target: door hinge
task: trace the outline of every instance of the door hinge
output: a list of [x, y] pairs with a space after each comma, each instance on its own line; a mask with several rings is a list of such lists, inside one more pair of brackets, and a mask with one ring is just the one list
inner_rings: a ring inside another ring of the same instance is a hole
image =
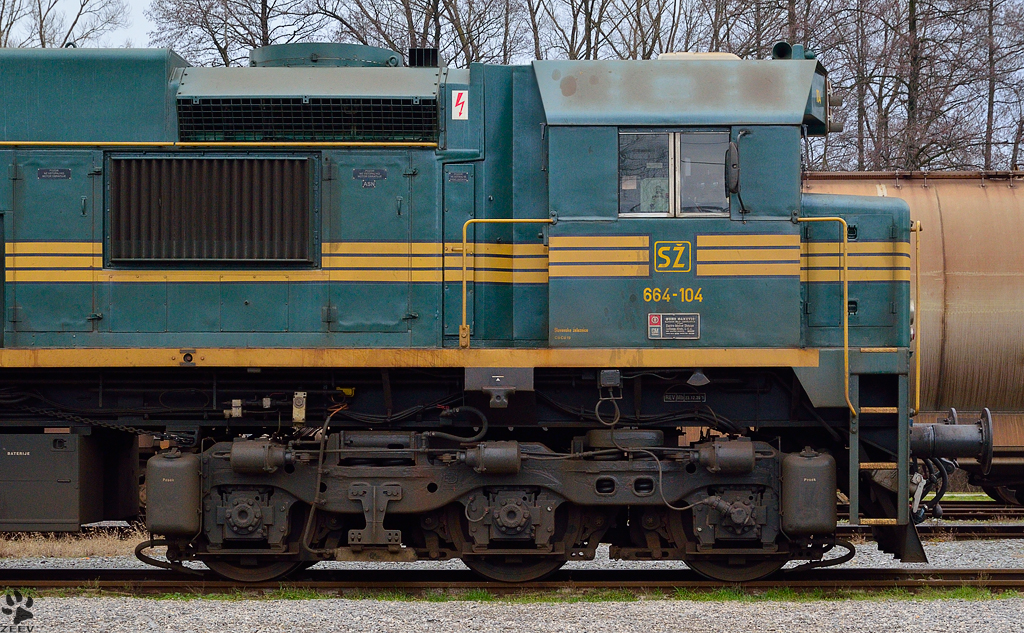
[[22, 310], [21, 310], [20, 306], [15, 305], [8, 308], [7, 312], [8, 316], [8, 321], [14, 323], [18, 322], [22, 320], [21, 315]]
[[331, 323], [337, 320], [337, 306], [323, 306], [322, 309], [322, 321], [326, 323]]
[[19, 165], [15, 164], [8, 164], [8, 180], [18, 180], [22, 179], [23, 175], [23, 171]]

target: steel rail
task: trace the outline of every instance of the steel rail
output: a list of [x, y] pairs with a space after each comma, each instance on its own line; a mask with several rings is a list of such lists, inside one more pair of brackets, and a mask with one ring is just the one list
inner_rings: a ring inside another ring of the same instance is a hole
[[826, 590], [881, 590], [897, 588], [913, 589], [968, 586], [1001, 590], [1024, 588], [1024, 569], [929, 569], [855, 568], [785, 571], [763, 580], [741, 583], [730, 583], [706, 579], [680, 565], [677, 569], [635, 570], [563, 570], [544, 580], [524, 583], [505, 583], [482, 579], [467, 570], [309, 570], [286, 581], [243, 584], [218, 578], [211, 573], [199, 577], [158, 570], [0, 569], [0, 585], [26, 590], [76, 589], [135, 594], [158, 594], [179, 592], [198, 595], [243, 591], [259, 593], [284, 589], [302, 589], [341, 594], [382, 592], [420, 594], [444, 591], [486, 590], [494, 594], [517, 594], [548, 591], [622, 589], [637, 591], [659, 591], [683, 589], [705, 590], [732, 587], [755, 591], [784, 588]]

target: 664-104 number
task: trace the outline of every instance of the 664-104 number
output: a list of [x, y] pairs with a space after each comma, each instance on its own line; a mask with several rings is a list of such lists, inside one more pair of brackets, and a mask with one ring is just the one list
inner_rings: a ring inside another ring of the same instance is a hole
[[645, 302], [669, 302], [676, 300], [686, 303], [693, 302], [703, 302], [702, 288], [679, 288], [674, 293], [672, 289], [648, 288], [644, 288], [643, 295]]

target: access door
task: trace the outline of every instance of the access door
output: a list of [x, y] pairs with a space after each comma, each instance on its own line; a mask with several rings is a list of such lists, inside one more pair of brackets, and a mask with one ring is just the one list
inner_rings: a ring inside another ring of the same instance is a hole
[[330, 235], [323, 245], [323, 266], [330, 274], [328, 320], [332, 332], [408, 332], [418, 315], [410, 313], [410, 292], [414, 274], [419, 275], [426, 268], [410, 242], [410, 220], [414, 210], [410, 195], [411, 172], [408, 152], [356, 152], [335, 154], [337, 169], [333, 176]]
[[[462, 232], [465, 222], [475, 217], [476, 178], [474, 165], [445, 165], [443, 181], [444, 193], [444, 209], [445, 275], [443, 287], [444, 297], [444, 337], [447, 345], [456, 345], [462, 320]], [[468, 251], [466, 255], [467, 276], [466, 299], [467, 322], [473, 334], [474, 312], [474, 225], [469, 226], [467, 239]]]
[[102, 266], [102, 248], [95, 228], [101, 224], [97, 210], [102, 208], [102, 154], [98, 152], [37, 150], [16, 153], [8, 175], [13, 177], [13, 227], [8, 222], [9, 270], [15, 285], [9, 317], [16, 331], [47, 332], [70, 332], [91, 331], [95, 322], [101, 318], [95, 307], [93, 290], [94, 276]]

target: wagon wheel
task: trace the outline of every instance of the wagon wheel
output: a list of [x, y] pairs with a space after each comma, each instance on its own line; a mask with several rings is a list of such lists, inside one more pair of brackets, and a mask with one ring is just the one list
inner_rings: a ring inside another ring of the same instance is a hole
[[746, 582], [762, 579], [780, 570], [785, 564], [787, 560], [769, 559], [760, 556], [747, 556], [741, 562], [733, 565], [730, 558], [689, 559], [684, 561], [686, 565], [698, 573], [708, 578], [725, 582]]
[[[534, 554], [524, 548], [524, 554], [520, 555], [504, 553], [489, 554], [485, 553], [463, 555], [462, 562], [473, 571], [489, 579], [501, 582], [516, 583], [538, 580], [558, 570], [567, 562], [564, 555], [546, 555]], [[581, 526], [580, 514], [575, 507], [562, 506], [566, 516], [561, 520], [556, 520], [556, 531], [551, 543], [561, 544], [566, 552], [574, 545]], [[453, 503], [448, 514], [451, 537], [456, 550], [462, 552], [467, 550], [466, 545], [473, 543], [469, 533], [470, 521], [466, 518], [463, 506]]]
[[1022, 505], [1022, 499], [1024, 499], [1024, 489], [1020, 490], [1016, 490], [1003, 486], [995, 487], [985, 486], [982, 489], [989, 497], [996, 501], [1011, 505]]
[[253, 565], [243, 564], [239, 557], [206, 557], [201, 560], [215, 573], [230, 580], [249, 583], [264, 582], [282, 578], [302, 568], [305, 563], [301, 561], [261, 560]]
[[[764, 578], [780, 570], [789, 561], [757, 553], [752, 553], [746, 556], [729, 556], [683, 559], [686, 565], [701, 575], [713, 580], [725, 582], [747, 582]], [[692, 513], [688, 512], [670, 512], [669, 530], [677, 547], [683, 548], [687, 542], [695, 542], [696, 539], [692, 531]]]
[[514, 557], [496, 554], [467, 557], [462, 558], [464, 564], [475, 572], [491, 580], [508, 583], [521, 583], [540, 579], [560, 569], [567, 562], [559, 557], [545, 557], [534, 555]]

